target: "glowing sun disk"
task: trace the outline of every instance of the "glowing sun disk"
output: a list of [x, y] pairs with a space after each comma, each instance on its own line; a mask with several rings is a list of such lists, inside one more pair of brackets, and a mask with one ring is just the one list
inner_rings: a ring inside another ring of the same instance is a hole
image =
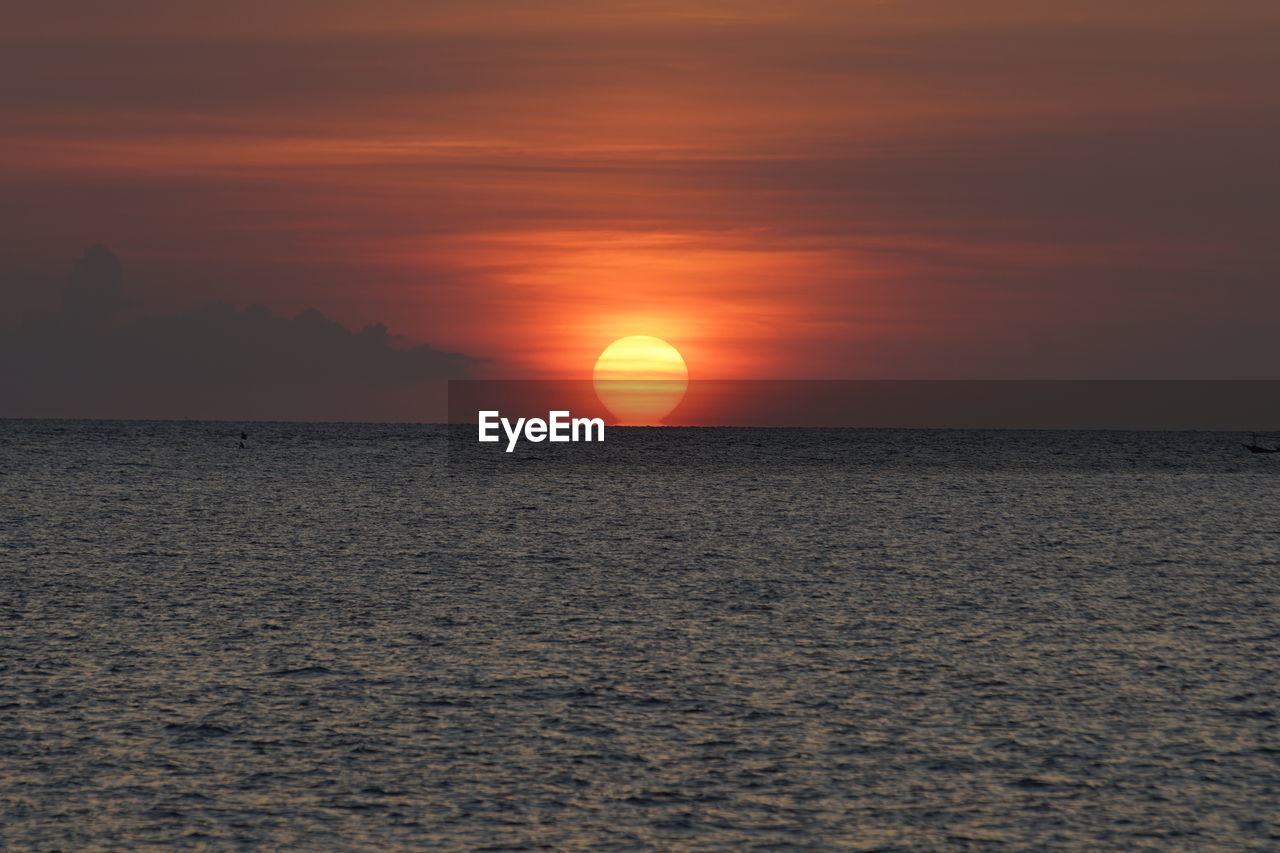
[[688, 372], [683, 358], [677, 349], [662, 339], [650, 336], [629, 336], [614, 341], [599, 355], [593, 370], [593, 382], [596, 393], [601, 402], [615, 417], [620, 425], [631, 426], [656, 425], [678, 405], [686, 392]]

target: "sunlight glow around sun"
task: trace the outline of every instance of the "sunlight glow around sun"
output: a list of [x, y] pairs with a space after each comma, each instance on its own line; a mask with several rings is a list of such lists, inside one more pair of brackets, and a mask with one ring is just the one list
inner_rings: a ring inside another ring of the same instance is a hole
[[614, 341], [599, 355], [593, 370], [593, 383], [597, 396], [622, 426], [657, 426], [681, 402], [687, 388], [688, 372], [684, 359], [676, 348], [660, 338], [649, 336], [629, 336]]

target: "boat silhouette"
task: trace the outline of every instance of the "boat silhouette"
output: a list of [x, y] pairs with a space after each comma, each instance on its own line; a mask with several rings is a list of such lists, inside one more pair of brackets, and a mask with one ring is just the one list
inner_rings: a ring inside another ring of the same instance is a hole
[[1251, 434], [1252, 440], [1250, 444], [1241, 445], [1253, 453], [1275, 453], [1280, 452], [1280, 446], [1270, 448], [1262, 446], [1257, 443], [1257, 433]]

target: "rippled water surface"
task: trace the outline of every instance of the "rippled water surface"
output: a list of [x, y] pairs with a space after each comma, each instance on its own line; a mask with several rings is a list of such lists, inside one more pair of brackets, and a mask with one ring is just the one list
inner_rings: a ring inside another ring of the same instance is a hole
[[418, 426], [0, 421], [0, 846], [7, 849], [568, 850], [1259, 850], [1280, 848], [1280, 591], [1280, 457], [1248, 455], [1230, 434], [773, 430], [612, 430], [604, 447], [538, 449], [448, 462], [440, 428]]

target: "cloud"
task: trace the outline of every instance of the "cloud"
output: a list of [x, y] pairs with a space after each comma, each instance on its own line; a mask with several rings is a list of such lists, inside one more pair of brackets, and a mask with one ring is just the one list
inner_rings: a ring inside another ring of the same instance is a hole
[[61, 314], [69, 321], [94, 323], [98, 319], [108, 317], [132, 304], [124, 295], [123, 280], [123, 269], [118, 259], [105, 246], [93, 245], [76, 261], [67, 282]]
[[[129, 319], [122, 264], [108, 249], [97, 244], [84, 251], [68, 277], [61, 306], [52, 311], [29, 313], [17, 329], [0, 336], [0, 362], [6, 367], [0, 378], [0, 416], [114, 416], [314, 419], [366, 419], [360, 400], [377, 402], [379, 416], [386, 417], [389, 391], [411, 392], [426, 383], [468, 375], [482, 360], [422, 345], [407, 347], [380, 322], [355, 332], [309, 308], [291, 318], [277, 316], [260, 304], [240, 310], [221, 302], [169, 316]], [[396, 419], [413, 419], [414, 409], [409, 404]]]
[[[315, 2], [178, 4], [123, 0], [106, 12], [89, 0], [20, 0], [0, 13], [0, 89], [5, 116], [0, 258], [11, 244], [16, 266], [47, 267], [91, 237], [131, 249], [134, 297], [173, 311], [210, 301], [314, 306], [333, 316], [375, 318], [396, 305], [398, 331], [507, 362], [501, 369], [571, 372], [589, 365], [610, 334], [669, 333], [712, 373], [845, 376], [1258, 376], [1278, 362], [1280, 337], [1241, 318], [1274, 316], [1280, 301], [1272, 221], [1280, 174], [1272, 149], [1277, 130], [1280, 8], [1273, 0], [1028, 3], [1017, 0], [656, 0], [603, 4], [582, 0], [441, 2], [319, 0]], [[198, 315], [192, 324], [252, 327], [252, 316]], [[32, 306], [36, 291], [11, 276], [9, 300]]]

